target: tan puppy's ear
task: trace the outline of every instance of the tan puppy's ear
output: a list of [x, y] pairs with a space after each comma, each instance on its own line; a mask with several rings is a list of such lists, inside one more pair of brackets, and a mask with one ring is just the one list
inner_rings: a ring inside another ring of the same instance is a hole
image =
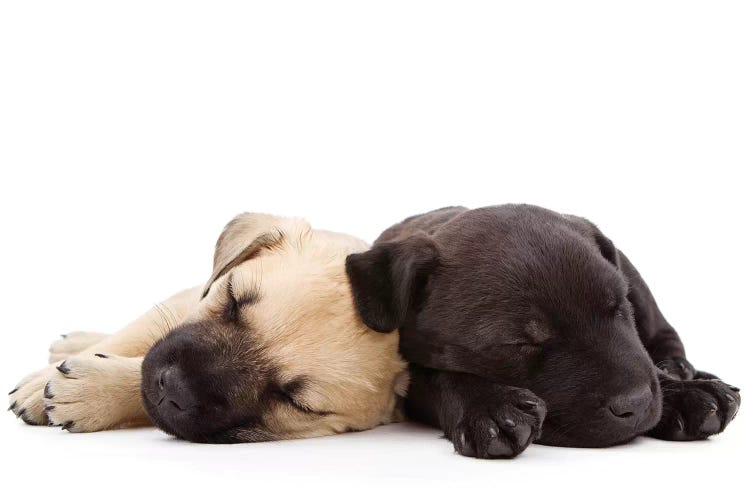
[[258, 254], [261, 250], [274, 248], [281, 244], [285, 237], [284, 226], [291, 220], [266, 214], [244, 213], [237, 216], [228, 223], [217, 240], [214, 257], [214, 263], [212, 275], [204, 287], [201, 298], [206, 296], [214, 282], [236, 266]]

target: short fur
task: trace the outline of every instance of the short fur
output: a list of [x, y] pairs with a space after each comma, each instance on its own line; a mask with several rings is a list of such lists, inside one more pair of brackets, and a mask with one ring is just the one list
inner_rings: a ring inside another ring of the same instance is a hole
[[485, 458], [514, 457], [534, 441], [551, 445], [595, 447], [617, 444], [644, 433], [664, 439], [681, 440], [700, 439], [722, 431], [740, 408], [739, 391], [709, 374], [692, 369], [676, 331], [665, 321], [644, 281], [622, 252], [589, 221], [528, 205], [505, 205], [471, 210], [455, 206], [411, 217], [385, 231], [370, 250], [347, 258], [347, 268], [358, 310], [368, 326], [380, 332], [400, 328], [402, 353], [412, 364], [407, 410], [411, 417], [442, 428], [460, 454]]
[[153, 423], [172, 435], [193, 441], [225, 443], [310, 437], [369, 428], [398, 419], [397, 399], [405, 394], [408, 377], [405, 363], [397, 353], [398, 335], [385, 335], [369, 330], [356, 313], [344, 266], [346, 255], [368, 248], [362, 241], [346, 235], [313, 229], [303, 220], [244, 213], [229, 223], [217, 241], [213, 273], [206, 285], [181, 292], [158, 306], [114, 335], [75, 332], [52, 345], [49, 366], [23, 379], [11, 394], [11, 409], [27, 423], [59, 425], [72, 432], [86, 432]]

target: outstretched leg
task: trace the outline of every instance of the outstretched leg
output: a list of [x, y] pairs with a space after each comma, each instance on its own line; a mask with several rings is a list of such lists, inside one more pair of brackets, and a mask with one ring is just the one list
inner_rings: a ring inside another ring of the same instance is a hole
[[141, 317], [113, 335], [103, 336], [74, 355], [66, 358], [63, 363], [56, 362], [24, 378], [10, 393], [10, 409], [27, 424], [40, 425], [51, 423], [66, 426], [69, 430], [94, 431], [129, 425], [146, 423], [147, 419], [140, 403], [140, 365], [143, 357], [154, 343], [171, 329], [181, 323], [198, 303], [200, 290], [196, 288], [181, 292], [153, 308]]
[[656, 427], [649, 432], [650, 436], [671, 440], [689, 440], [702, 439], [723, 431], [736, 414], [740, 405], [739, 389], [723, 382], [710, 373], [696, 370], [686, 358], [685, 349], [675, 329], [669, 324], [660, 311], [647, 285], [630, 261], [620, 252], [620, 265], [630, 284], [629, 299], [633, 306], [636, 325], [641, 340], [654, 363], [660, 370], [659, 378], [663, 395], [663, 405], [662, 418]]
[[76, 331], [61, 336], [62, 338], [52, 343], [49, 350], [49, 363], [55, 363], [63, 360], [70, 356], [77, 354], [90, 347], [109, 336], [108, 334], [98, 333], [94, 332]]
[[540, 434], [546, 411], [545, 403], [531, 392], [525, 389], [501, 385], [473, 375], [429, 369], [410, 364], [410, 385], [406, 408], [407, 415], [412, 419], [438, 427], [444, 431], [446, 437], [453, 442], [455, 450], [462, 455], [481, 458], [510, 458], [519, 454]]

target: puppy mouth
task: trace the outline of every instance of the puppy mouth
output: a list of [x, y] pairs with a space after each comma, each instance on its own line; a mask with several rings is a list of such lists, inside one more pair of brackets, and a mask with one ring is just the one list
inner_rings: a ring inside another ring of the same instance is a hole
[[595, 409], [591, 408], [587, 418], [582, 412], [577, 415], [566, 412], [555, 412], [551, 410], [543, 425], [542, 435], [536, 442], [543, 445], [566, 447], [599, 448], [622, 445], [630, 442], [637, 437], [645, 434], [660, 421], [662, 409], [662, 395], [658, 381], [647, 386], [650, 390], [648, 402], [645, 409], [640, 411], [636, 408], [629, 408], [627, 412], [607, 405]]
[[199, 405], [184, 407], [178, 403], [169, 399], [167, 395], [159, 394], [149, 388], [145, 377], [141, 392], [142, 402], [146, 413], [156, 427], [176, 438], [196, 443], [215, 444], [229, 444], [277, 440], [279, 438], [257, 422], [252, 418], [239, 418], [219, 423], [208, 414], [218, 417], [214, 412], [205, 413]]

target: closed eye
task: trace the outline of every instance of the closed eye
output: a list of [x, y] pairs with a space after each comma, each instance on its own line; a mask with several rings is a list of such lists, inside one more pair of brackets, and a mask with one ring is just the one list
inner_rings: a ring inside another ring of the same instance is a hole
[[240, 307], [238, 302], [234, 294], [231, 279], [226, 280], [226, 286], [227, 302], [224, 308], [223, 312], [223, 316], [226, 321], [230, 322], [234, 322], [238, 321], [239, 317], [239, 311]]
[[324, 416], [332, 414], [332, 412], [326, 411], [316, 410], [304, 403], [296, 399], [282, 389], [275, 390], [275, 394], [277, 399], [291, 406], [297, 410], [304, 413], [309, 414], [315, 415]]
[[252, 288], [238, 293], [233, 285], [232, 274], [230, 274], [224, 285], [226, 298], [222, 316], [227, 322], [239, 322], [242, 318], [240, 313], [243, 307], [250, 306], [257, 303], [260, 299], [261, 295], [257, 287]]

